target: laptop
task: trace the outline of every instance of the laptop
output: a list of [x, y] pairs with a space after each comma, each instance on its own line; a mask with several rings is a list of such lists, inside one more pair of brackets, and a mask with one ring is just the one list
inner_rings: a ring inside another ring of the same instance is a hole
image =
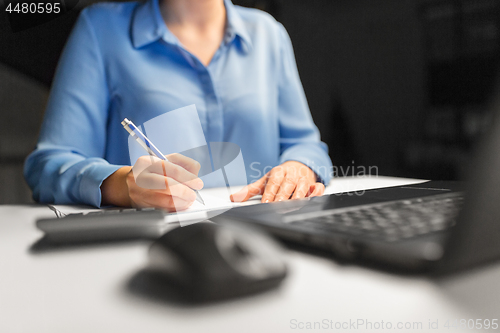
[[476, 161], [470, 171], [468, 183], [458, 182], [433, 181], [406, 186], [370, 190], [359, 196], [351, 194], [330, 195], [303, 200], [281, 202], [245, 207], [235, 208], [213, 219], [235, 220], [258, 225], [277, 237], [292, 243], [327, 251], [340, 260], [359, 263], [411, 273], [420, 272], [431, 272], [438, 275], [452, 273], [500, 259], [500, 102], [496, 101], [493, 112], [496, 118], [476, 153]]

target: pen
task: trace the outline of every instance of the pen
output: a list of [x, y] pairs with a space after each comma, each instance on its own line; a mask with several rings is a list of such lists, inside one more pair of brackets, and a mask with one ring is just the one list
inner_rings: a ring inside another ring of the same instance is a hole
[[[125, 130], [139, 143], [141, 147], [147, 151], [150, 155], [155, 156], [163, 160], [168, 162], [168, 160], [152, 142], [137, 128], [133, 122], [125, 118], [121, 123]], [[196, 194], [196, 198], [201, 204], [205, 205], [204, 201], [198, 191], [194, 190]]]

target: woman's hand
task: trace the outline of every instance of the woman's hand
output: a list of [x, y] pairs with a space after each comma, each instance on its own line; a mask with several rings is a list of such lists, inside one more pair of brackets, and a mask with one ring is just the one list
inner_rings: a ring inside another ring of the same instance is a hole
[[196, 197], [194, 190], [199, 190], [203, 188], [203, 181], [197, 177], [201, 165], [194, 160], [179, 154], [167, 155], [168, 162], [149, 156], [143, 156], [139, 158], [133, 167], [122, 167], [104, 181], [101, 187], [103, 205], [109, 205], [143, 207], [154, 207], [164, 209], [168, 211], [178, 211], [186, 209], [195, 201]]
[[257, 181], [244, 187], [243, 189], [231, 196], [231, 201], [236, 202], [243, 202], [256, 195], [262, 194], [261, 202], [265, 203], [269, 202], [318, 196], [324, 193], [325, 187], [322, 183], [316, 182], [316, 175], [310, 168], [300, 162], [292, 161], [288, 161], [274, 168]]

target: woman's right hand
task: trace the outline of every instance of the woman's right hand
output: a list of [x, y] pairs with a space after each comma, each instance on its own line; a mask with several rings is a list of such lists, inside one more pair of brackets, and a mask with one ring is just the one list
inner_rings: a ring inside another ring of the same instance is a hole
[[122, 167], [104, 181], [101, 187], [102, 197], [102, 205], [108, 205], [161, 208], [171, 212], [187, 209], [197, 199], [194, 190], [199, 190], [203, 188], [203, 181], [197, 177], [201, 165], [195, 160], [179, 154], [172, 154], [167, 156], [168, 162], [149, 156], [143, 156], [139, 158], [133, 167]]

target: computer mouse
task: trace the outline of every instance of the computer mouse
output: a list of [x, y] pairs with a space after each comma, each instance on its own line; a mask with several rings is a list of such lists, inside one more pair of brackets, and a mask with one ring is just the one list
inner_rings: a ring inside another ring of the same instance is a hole
[[199, 222], [191, 225], [180, 227], [170, 231], [154, 242], [149, 251], [149, 269], [164, 276], [165, 282], [174, 283], [177, 290], [190, 300], [202, 301], [219, 300], [251, 294], [271, 289], [278, 286], [286, 276], [288, 270], [284, 258], [282, 249], [275, 240], [257, 230], [230, 223]]

